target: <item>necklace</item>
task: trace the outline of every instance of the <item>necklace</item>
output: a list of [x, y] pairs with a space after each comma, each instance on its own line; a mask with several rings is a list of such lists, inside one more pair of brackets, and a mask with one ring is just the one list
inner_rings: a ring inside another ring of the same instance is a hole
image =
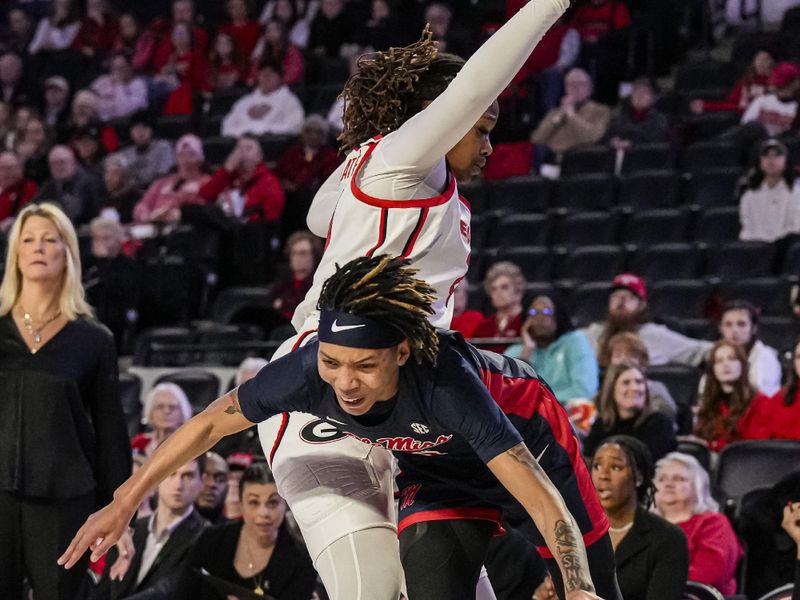
[[[56, 311], [50, 318], [45, 320], [40, 324], [36, 326], [30, 313], [20, 304], [20, 308], [23, 314], [23, 325], [33, 339], [34, 343], [38, 346], [41, 342], [42, 338], [41, 336], [42, 332], [47, 326], [58, 318], [61, 314], [60, 310]], [[35, 353], [39, 348], [34, 348], [31, 353]]]
[[609, 532], [614, 533], [623, 533], [627, 531], [633, 526], [634, 522], [635, 521], [632, 521], [627, 524], [623, 526], [615, 528], [616, 527], [609, 527]]
[[[248, 571], [252, 572], [254, 568], [254, 560], [249, 541], [246, 536], [242, 534], [245, 544], [245, 549], [248, 555], [249, 562], [248, 563]], [[259, 581], [258, 574], [253, 574], [252, 578], [254, 585], [254, 594], [258, 596], [264, 596], [265, 592], [262, 586], [263, 580]]]

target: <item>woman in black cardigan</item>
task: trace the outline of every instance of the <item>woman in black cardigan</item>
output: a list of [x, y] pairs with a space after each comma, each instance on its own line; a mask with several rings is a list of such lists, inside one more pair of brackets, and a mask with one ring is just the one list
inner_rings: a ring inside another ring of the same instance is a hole
[[23, 578], [29, 579], [37, 598], [74, 599], [86, 569], [63, 570], [55, 564], [73, 534], [90, 513], [111, 500], [113, 492], [131, 473], [129, 441], [117, 389], [118, 377], [114, 339], [108, 330], [92, 318], [92, 310], [84, 299], [77, 238], [69, 219], [55, 204], [29, 205], [21, 212], [9, 234], [5, 273], [0, 292], [0, 519], [0, 598], [22, 598]]
[[681, 600], [688, 574], [689, 558], [686, 538], [681, 529], [647, 510], [652, 498], [654, 466], [647, 447], [640, 441], [629, 436], [620, 435], [609, 438], [600, 446], [592, 459], [591, 468], [592, 479], [611, 525], [609, 531], [615, 553], [618, 581], [623, 598], [634, 600]]
[[[209, 600], [223, 598], [228, 594], [236, 596], [237, 588], [232, 587], [222, 591], [225, 581], [258, 596], [266, 595], [277, 600], [309, 600], [316, 586], [317, 576], [308, 553], [303, 545], [289, 530], [285, 519], [287, 504], [278, 494], [274, 478], [266, 464], [257, 463], [245, 470], [240, 483], [240, 497], [242, 505], [242, 520], [226, 523], [209, 528], [201, 534], [189, 556], [183, 571], [176, 596], [177, 600]], [[202, 576], [203, 571], [216, 579]]]

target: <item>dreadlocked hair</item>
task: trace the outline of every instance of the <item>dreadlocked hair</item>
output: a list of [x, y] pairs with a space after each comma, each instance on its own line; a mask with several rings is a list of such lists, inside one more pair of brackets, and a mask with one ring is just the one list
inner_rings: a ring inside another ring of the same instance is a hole
[[361, 257], [353, 260], [340, 267], [337, 263], [337, 272], [324, 282], [318, 302], [318, 309], [347, 313], [379, 321], [401, 332], [409, 341], [414, 356], [418, 363], [425, 362], [436, 365], [439, 347], [438, 337], [434, 328], [429, 321], [429, 316], [435, 313], [432, 306], [435, 299], [435, 291], [429, 284], [415, 277], [417, 270], [409, 267], [409, 260], [382, 255], [375, 257]]
[[343, 119], [344, 129], [338, 137], [342, 152], [346, 153], [365, 141], [377, 135], [385, 135], [397, 129], [411, 117], [422, 110], [425, 103], [433, 100], [442, 93], [464, 65], [464, 59], [452, 54], [439, 53], [427, 24], [419, 41], [404, 47], [392, 47], [385, 51], [363, 55], [358, 60], [358, 71], [347, 82], [342, 92], [345, 107]]

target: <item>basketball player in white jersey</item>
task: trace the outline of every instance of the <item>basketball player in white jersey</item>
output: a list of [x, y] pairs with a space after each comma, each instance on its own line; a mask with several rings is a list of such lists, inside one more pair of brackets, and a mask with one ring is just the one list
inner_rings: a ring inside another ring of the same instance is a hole
[[[468, 202], [458, 195], [457, 182], [465, 183], [478, 174], [491, 151], [489, 135], [498, 118], [496, 98], [508, 84], [544, 34], [569, 6], [569, 0], [532, 0], [465, 62], [452, 55], [438, 54], [428, 35], [416, 44], [360, 59], [359, 72], [345, 85], [345, 129], [341, 139], [348, 154], [343, 164], [319, 190], [308, 216], [309, 229], [326, 239], [326, 250], [314, 278], [314, 284], [291, 321], [299, 333], [279, 348], [273, 361], [312, 338], [319, 318], [316, 306], [322, 283], [341, 265], [359, 255], [388, 254], [410, 258], [419, 275], [438, 292], [432, 324], [448, 329], [452, 316], [452, 292], [467, 272], [470, 248], [470, 212]], [[286, 413], [259, 424], [259, 434], [281, 494], [294, 512], [315, 565], [331, 598], [338, 600], [397, 600], [403, 582], [397, 544], [390, 454], [341, 435], [311, 415]], [[484, 579], [478, 593], [483, 600], [495, 597]]]

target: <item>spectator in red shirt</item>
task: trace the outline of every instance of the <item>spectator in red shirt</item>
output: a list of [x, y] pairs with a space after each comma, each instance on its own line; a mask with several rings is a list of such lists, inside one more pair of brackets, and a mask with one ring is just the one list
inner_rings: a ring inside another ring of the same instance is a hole
[[770, 78], [775, 65], [775, 60], [769, 51], [761, 49], [756, 53], [751, 64], [746, 69], [741, 79], [737, 81], [734, 87], [724, 100], [718, 101], [696, 99], [690, 102], [690, 109], [693, 114], [700, 114], [706, 112], [729, 111], [743, 113], [753, 99], [765, 94], [768, 88]]
[[86, 0], [85, 16], [71, 47], [89, 59], [94, 59], [95, 64], [109, 54], [119, 33], [119, 24], [117, 18], [109, 11], [106, 0]]
[[508, 261], [501, 261], [492, 265], [485, 276], [484, 287], [496, 312], [484, 318], [474, 331], [474, 338], [509, 338], [509, 344], [487, 346], [483, 347], [488, 350], [500, 353], [504, 352], [508, 346], [519, 339], [524, 317], [522, 300], [525, 282], [521, 269], [516, 265]]
[[152, 29], [143, 29], [135, 16], [130, 13], [123, 13], [119, 18], [118, 32], [112, 47], [113, 53], [122, 53], [128, 57], [134, 70], [140, 72], [148, 70], [150, 65], [157, 41], [158, 41]]
[[247, 61], [240, 51], [234, 39], [230, 33], [220, 31], [215, 38], [209, 61], [209, 80], [207, 86], [209, 93], [214, 91], [230, 89], [244, 84], [247, 78], [248, 72]]
[[466, 338], [472, 338], [477, 327], [483, 321], [484, 316], [480, 311], [468, 309], [468, 284], [463, 280], [456, 287], [453, 293], [453, 318], [451, 324], [451, 329], [458, 331]]
[[578, 31], [584, 43], [596, 43], [606, 36], [613, 32], [630, 26], [631, 20], [627, 6], [619, 0], [591, 0], [577, 8], [573, 17], [572, 24]]
[[153, 69], [156, 73], [169, 62], [175, 51], [173, 35], [174, 28], [178, 25], [183, 25], [190, 31], [193, 48], [205, 57], [208, 47], [208, 35], [206, 31], [195, 23], [195, 12], [192, 0], [172, 0], [172, 21], [168, 23], [158, 19], [151, 25], [151, 29], [158, 35], [158, 41], [153, 51], [152, 62]]
[[797, 339], [793, 347], [792, 360], [787, 382], [777, 393], [770, 397], [763, 396], [753, 402], [750, 417], [748, 421], [748, 433], [752, 434], [759, 439], [800, 439], [800, 339]]
[[286, 86], [302, 82], [305, 68], [305, 60], [301, 50], [289, 41], [288, 25], [274, 17], [266, 23], [264, 34], [259, 40], [252, 55], [249, 80], [255, 83], [259, 65], [264, 61], [281, 65], [283, 73], [283, 79]]
[[228, 0], [226, 6], [230, 22], [219, 27], [219, 33], [225, 33], [233, 37], [238, 47], [239, 52], [244, 56], [248, 57], [252, 54], [260, 35], [260, 24], [250, 17], [246, 0]]
[[708, 473], [693, 456], [673, 451], [657, 462], [654, 482], [656, 487], [655, 500], [655, 511], [670, 522], [681, 527], [687, 538], [690, 559], [688, 579], [713, 586], [727, 597], [736, 594], [736, 567], [743, 554], [742, 548], [730, 523], [724, 515], [718, 512], [718, 503], [711, 497]]
[[23, 166], [18, 156], [14, 152], [6, 151], [0, 154], [0, 233], [7, 233], [19, 211], [32, 200], [38, 189], [37, 183], [23, 177]]
[[194, 92], [207, 89], [209, 74], [209, 68], [205, 58], [203, 47], [199, 46], [193, 36], [191, 29], [183, 23], [178, 23], [172, 28], [171, 41], [172, 50], [164, 62], [160, 62], [162, 57], [158, 55], [154, 63], [158, 73], [156, 80], [161, 88], [169, 91], [163, 111], [164, 115], [192, 114], [192, 96]]
[[286, 255], [288, 256], [290, 272], [276, 281], [273, 286], [270, 293], [271, 306], [277, 312], [283, 315], [287, 321], [291, 319], [295, 309], [305, 297], [312, 284], [314, 271], [322, 255], [322, 244], [320, 238], [307, 231], [296, 231], [288, 238], [285, 248]]
[[240, 137], [234, 149], [227, 158], [224, 165], [213, 174], [210, 180], [201, 187], [199, 195], [209, 203], [216, 202], [229, 217], [251, 221], [277, 222], [283, 213], [285, 201], [284, 192], [277, 177], [269, 169], [263, 161], [263, 155], [259, 140], [254, 136], [246, 134]]
[[766, 400], [764, 396], [756, 391], [749, 382], [747, 356], [742, 348], [723, 339], [712, 346], [707, 363], [705, 380], [700, 400], [695, 434], [707, 442], [710, 449], [717, 452], [733, 441], [758, 437], [758, 429], [751, 424], [752, 412], [751, 407]]

